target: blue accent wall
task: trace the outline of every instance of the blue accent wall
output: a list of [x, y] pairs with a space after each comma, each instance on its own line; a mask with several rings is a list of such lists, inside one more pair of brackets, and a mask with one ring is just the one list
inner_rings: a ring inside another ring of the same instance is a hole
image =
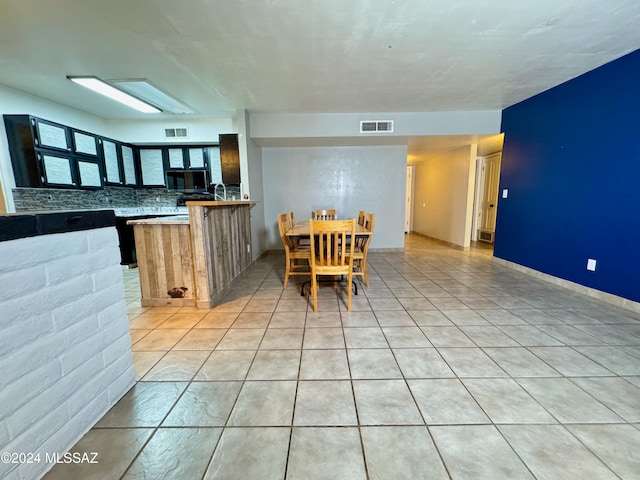
[[[502, 130], [505, 135], [501, 169], [500, 198], [504, 189], [508, 189], [508, 199], [499, 198], [494, 250], [495, 256], [551, 275], [635, 301], [640, 303], [640, 49], [612, 62], [506, 109], [502, 116]], [[597, 271], [587, 271], [587, 258], [597, 259]]]

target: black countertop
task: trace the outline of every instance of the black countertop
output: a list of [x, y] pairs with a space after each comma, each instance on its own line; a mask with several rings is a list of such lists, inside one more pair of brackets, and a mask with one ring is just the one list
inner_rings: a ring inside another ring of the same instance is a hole
[[113, 210], [97, 210], [95, 211], [70, 211], [51, 213], [15, 214], [0, 216], [0, 241], [6, 241], [29, 237], [58, 233], [62, 233], [115, 226], [116, 218]]

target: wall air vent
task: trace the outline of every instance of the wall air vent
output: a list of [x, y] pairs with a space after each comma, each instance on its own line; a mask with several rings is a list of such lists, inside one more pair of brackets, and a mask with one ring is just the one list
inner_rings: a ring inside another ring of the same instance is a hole
[[369, 133], [378, 132], [393, 133], [393, 120], [388, 120], [386, 121], [360, 121], [360, 133]]
[[490, 243], [494, 243], [494, 232], [489, 230], [478, 230], [478, 240]]
[[188, 138], [188, 129], [186, 128], [165, 128], [165, 138]]

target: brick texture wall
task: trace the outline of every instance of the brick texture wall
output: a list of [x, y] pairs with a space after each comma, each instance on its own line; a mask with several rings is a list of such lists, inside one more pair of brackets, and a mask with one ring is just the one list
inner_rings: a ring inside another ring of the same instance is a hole
[[54, 465], [44, 463], [45, 453], [64, 453], [118, 401], [134, 383], [128, 323], [116, 229], [111, 227], [84, 231], [38, 236], [0, 243], [0, 418], [0, 453], [41, 453], [41, 462], [16, 464], [0, 462], [0, 479], [37, 479]]
[[79, 209], [112, 208], [175, 207], [178, 194], [161, 188], [140, 189], [121, 187], [106, 187], [102, 189], [92, 190], [41, 188], [21, 188], [13, 188], [13, 195], [15, 206], [17, 212], [25, 212], [51, 210], [68, 210]]

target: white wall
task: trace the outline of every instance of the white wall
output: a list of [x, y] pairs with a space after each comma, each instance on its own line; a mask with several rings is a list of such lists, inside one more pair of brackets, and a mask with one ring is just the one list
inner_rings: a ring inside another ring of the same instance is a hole
[[[353, 137], [368, 139], [375, 137], [384, 137], [390, 141], [395, 137], [423, 135], [458, 135], [495, 134], [500, 132], [501, 110], [489, 110], [487, 111], [431, 112], [395, 112], [373, 113], [313, 114], [251, 114], [252, 138], [266, 141], [279, 138], [328, 138]], [[394, 133], [361, 134], [359, 130], [362, 120], [394, 120]]]
[[[110, 137], [120, 141], [138, 144], [163, 143], [179, 144], [200, 143], [218, 143], [218, 135], [237, 132], [231, 118], [221, 119], [197, 119], [186, 121], [177, 116], [176, 120], [168, 119], [156, 120], [152, 119], [146, 120], [111, 120], [105, 121], [111, 132]], [[165, 128], [188, 128], [189, 138], [171, 139], [165, 138]]]
[[294, 211], [296, 221], [308, 220], [313, 209], [336, 208], [339, 218], [355, 218], [361, 209], [376, 214], [376, 223], [371, 248], [403, 249], [404, 245], [405, 176], [407, 150], [405, 146], [381, 146], [377, 147], [321, 147], [263, 148], [262, 155], [264, 193], [265, 237], [267, 249], [283, 249], [277, 230], [277, 214], [288, 211]]
[[471, 224], [473, 213], [473, 206], [475, 175], [475, 165], [477, 146], [474, 144], [454, 151], [447, 154], [425, 158], [415, 164], [415, 185], [413, 231], [463, 247], [469, 247], [471, 239]]

